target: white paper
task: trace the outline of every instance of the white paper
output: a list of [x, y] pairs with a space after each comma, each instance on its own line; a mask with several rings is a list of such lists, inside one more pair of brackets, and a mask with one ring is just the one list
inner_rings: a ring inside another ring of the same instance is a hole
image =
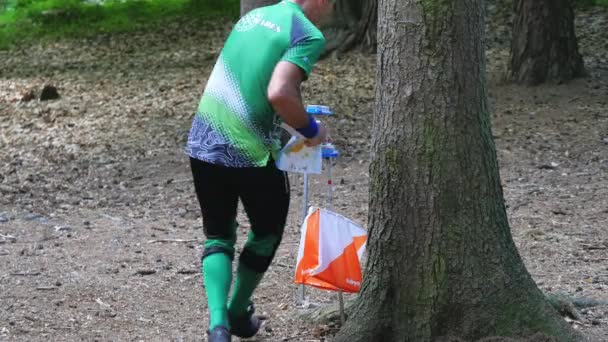
[[321, 144], [310, 148], [304, 144], [305, 139], [293, 135], [284, 148], [280, 151], [277, 163], [277, 167], [281, 170], [289, 172], [322, 174], [322, 155]]

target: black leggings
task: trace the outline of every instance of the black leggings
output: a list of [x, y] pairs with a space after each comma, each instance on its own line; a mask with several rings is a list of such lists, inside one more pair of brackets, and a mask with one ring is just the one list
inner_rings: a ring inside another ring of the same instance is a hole
[[256, 271], [261, 272], [265, 271], [271, 262], [281, 240], [286, 222], [290, 200], [289, 180], [286, 173], [277, 169], [274, 163], [271, 159], [265, 167], [233, 168], [208, 163], [194, 158], [190, 158], [191, 167], [194, 180], [195, 189], [202, 213], [204, 231], [206, 238], [204, 256], [217, 252], [223, 252], [233, 256], [236, 239], [236, 220], [238, 201], [240, 197], [251, 225], [251, 230], [240, 260]]

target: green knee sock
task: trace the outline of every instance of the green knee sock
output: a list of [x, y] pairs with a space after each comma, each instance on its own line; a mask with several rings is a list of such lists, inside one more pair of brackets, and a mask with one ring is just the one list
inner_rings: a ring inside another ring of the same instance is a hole
[[205, 290], [207, 294], [208, 307], [210, 315], [210, 330], [219, 325], [223, 325], [228, 327], [227, 320], [227, 307], [226, 305], [230, 289], [232, 278], [232, 261], [229, 256], [223, 253], [215, 253], [208, 256], [203, 259], [202, 268]]
[[239, 264], [236, 277], [234, 290], [228, 308], [229, 311], [232, 315], [239, 316], [245, 313], [250, 302], [250, 299], [255, 289], [260, 282], [264, 274], [256, 272], [239, 262]]

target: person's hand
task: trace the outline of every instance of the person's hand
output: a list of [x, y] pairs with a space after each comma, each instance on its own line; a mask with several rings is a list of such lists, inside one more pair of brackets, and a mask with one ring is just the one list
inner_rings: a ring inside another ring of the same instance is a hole
[[330, 138], [328, 130], [323, 123], [319, 122], [318, 125], [318, 134], [314, 137], [310, 139], [307, 139], [305, 143], [307, 147], [313, 147], [326, 142], [329, 141]]

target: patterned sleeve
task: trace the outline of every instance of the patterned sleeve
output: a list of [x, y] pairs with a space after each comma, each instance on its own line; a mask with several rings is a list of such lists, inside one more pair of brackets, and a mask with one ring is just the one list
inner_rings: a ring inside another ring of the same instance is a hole
[[280, 60], [290, 62], [300, 67], [305, 72], [305, 78], [307, 80], [315, 64], [318, 60], [325, 47], [325, 40], [323, 36], [307, 36], [300, 39], [293, 43]]

